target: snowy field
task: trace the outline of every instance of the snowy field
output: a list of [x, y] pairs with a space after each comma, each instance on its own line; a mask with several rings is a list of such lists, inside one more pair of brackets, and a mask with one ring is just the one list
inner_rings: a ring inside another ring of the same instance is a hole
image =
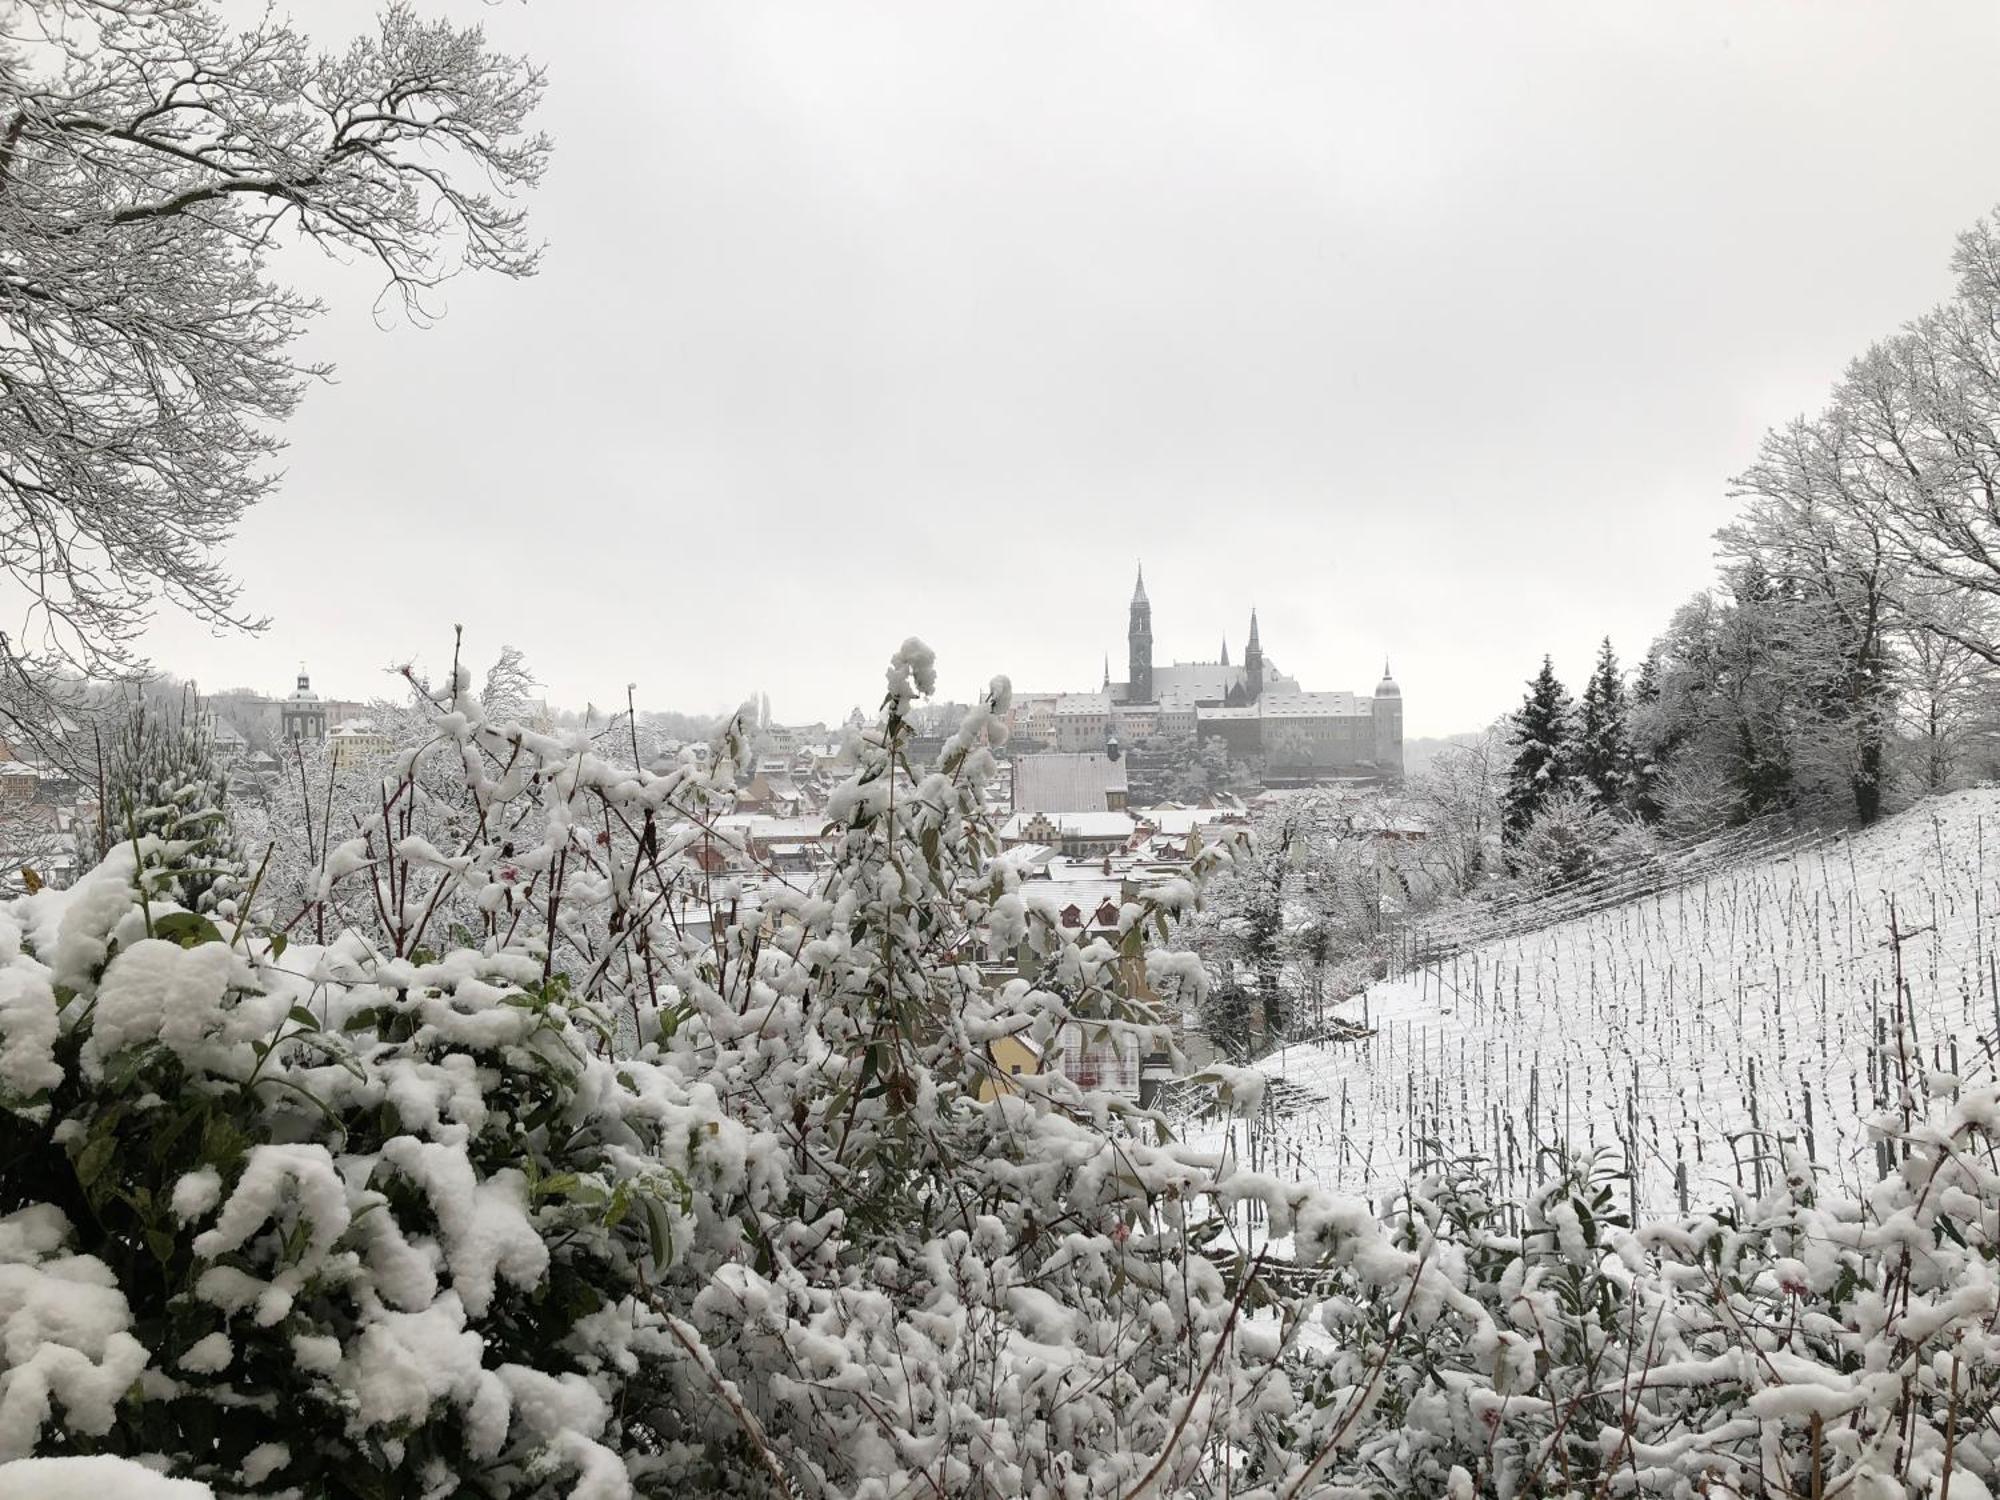
[[1279, 1092], [1256, 1130], [1235, 1127], [1234, 1147], [1246, 1163], [1350, 1191], [1390, 1192], [1405, 1180], [1412, 1159], [1436, 1153], [1483, 1158], [1511, 1193], [1538, 1181], [1537, 1156], [1549, 1147], [1604, 1148], [1637, 1165], [1627, 1196], [1648, 1210], [1714, 1206], [1769, 1171], [1772, 1136], [1791, 1137], [1845, 1184], [1875, 1178], [1875, 1152], [1861, 1124], [1896, 1087], [1873, 1043], [1891, 1023], [1898, 945], [1919, 1047], [1929, 1066], [1984, 1077], [2000, 1013], [1995, 956], [2000, 860], [2000, 792], [1980, 789], [1929, 802], [1855, 837], [1828, 839], [1521, 935], [1496, 939], [1375, 986], [1343, 1013], [1374, 1028], [1363, 1040], [1286, 1050], [1259, 1065], [1308, 1097]]

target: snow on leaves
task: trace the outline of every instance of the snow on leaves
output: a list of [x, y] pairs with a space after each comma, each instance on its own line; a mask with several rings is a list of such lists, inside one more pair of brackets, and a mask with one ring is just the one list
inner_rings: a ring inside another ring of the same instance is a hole
[[[1820, 1481], [1876, 1494], [1967, 1493], [1995, 1471], [2000, 1445], [1968, 1416], [1997, 1397], [1994, 1088], [1957, 1078], [1916, 1083], [1884, 1130], [1897, 1164], [1862, 1202], [1838, 1201], [1795, 1159], [1769, 1194], [1687, 1222], [1627, 1227], [1602, 1164], [1562, 1163], [1513, 1228], [1473, 1169], [1431, 1172], [1386, 1213], [1175, 1143], [1159, 1118], [1051, 1072], [996, 1082], [991, 1041], [1018, 1035], [1046, 1049], [1067, 1024], [1153, 1037], [1163, 1020], [1144, 986], [1199, 982], [1197, 968], [1148, 944], [1203, 877], [1130, 900], [1114, 935], [1081, 943], [1025, 893], [982, 813], [1003, 680], [928, 768], [909, 764], [904, 712], [935, 666], [915, 642], [898, 653], [884, 710], [836, 807], [833, 865], [805, 886], [770, 880], [753, 903], [671, 852], [662, 824], [706, 818], [739, 757], [730, 747], [656, 771], [616, 762], [605, 747], [488, 724], [459, 688], [439, 710], [434, 748], [475, 806], [454, 842], [383, 826], [325, 869], [329, 905], [374, 913], [363, 929], [283, 942], [261, 918], [183, 929], [150, 868], [171, 853], [139, 839], [68, 893], [38, 892], [0, 913], [0, 1155], [13, 1162], [0, 1229], [0, 1458], [151, 1455], [218, 1494], [761, 1495], [1254, 1496], [1767, 1491]], [[515, 885], [532, 886], [534, 916], [430, 941], [429, 912]], [[425, 766], [412, 754], [384, 790], [384, 821]]]

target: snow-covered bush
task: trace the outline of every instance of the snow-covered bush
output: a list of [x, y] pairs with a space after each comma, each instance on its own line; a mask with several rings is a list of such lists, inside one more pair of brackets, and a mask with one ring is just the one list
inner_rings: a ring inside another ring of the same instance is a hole
[[2000, 1129], [2000, 1087], [1912, 1073], [1911, 1083], [1938, 1096], [1927, 1111], [1900, 1111], [1876, 1122], [1895, 1167], [1862, 1196], [1835, 1196], [1795, 1148], [1779, 1145], [1775, 1186], [1709, 1215], [1630, 1227], [1621, 1214], [1622, 1172], [1608, 1160], [1561, 1165], [1531, 1202], [1512, 1210], [1486, 1193], [1478, 1171], [1437, 1169], [1414, 1185], [1393, 1219], [1399, 1243], [1439, 1269], [1451, 1289], [1441, 1302], [1390, 1296], [1345, 1272], [1333, 1278], [1321, 1316], [1334, 1348], [1308, 1357], [1299, 1384], [1315, 1417], [1331, 1403], [1352, 1413], [1341, 1452], [1326, 1464], [1332, 1494], [1961, 1496], [1984, 1500], [2000, 1480], [2000, 1436], [1990, 1418], [2000, 1401], [1999, 1176], [1992, 1151]]
[[[840, 834], [834, 868], [805, 891], [779, 889], [753, 912], [684, 857], [733, 767], [729, 744], [659, 775], [599, 758], [589, 742], [488, 725], [459, 682], [436, 725], [481, 812], [474, 835], [455, 850], [362, 839], [334, 848], [320, 874], [321, 895], [375, 906], [388, 945], [348, 931], [319, 942], [180, 908], [177, 846], [148, 835], [116, 845], [83, 881], [0, 908], [0, 1362], [0, 1456], [161, 1455], [173, 1475], [229, 1493], [334, 1495], [901, 1492], [913, 1483], [1033, 1495], [1175, 1486], [1275, 1440], [1280, 1346], [1239, 1326], [1253, 1283], [1242, 1261], [1202, 1250], [1202, 1204], [1239, 1195], [1204, 1157], [1156, 1142], [1130, 1105], [1048, 1075], [981, 1103], [996, 1037], [1153, 1025], [1133, 984], [1189, 886], [1127, 906], [1118, 941], [1077, 942], [1001, 860], [980, 809], [1008, 691], [1000, 679], [929, 771], [906, 760], [907, 711], [933, 670], [915, 641], [896, 655], [884, 715], [830, 813]], [[445, 886], [494, 919], [474, 943], [432, 948], [427, 919]], [[976, 960], [994, 946], [1028, 976], [989, 989]], [[1277, 1183], [1245, 1180], [1276, 1217], [1292, 1211]], [[509, 913], [538, 913], [519, 942]]]
[[[1506, 1206], [1466, 1167], [1427, 1169], [1388, 1215], [1178, 1146], [1131, 1104], [1046, 1073], [991, 1091], [995, 1038], [1153, 1026], [1135, 978], [1198, 983], [1198, 964], [1148, 945], [1195, 896], [1187, 885], [1127, 905], [1115, 939], [1077, 940], [996, 851], [980, 805], [1008, 695], [999, 679], [928, 769], [908, 762], [908, 711], [933, 669], [915, 641], [892, 662], [885, 710], [833, 804], [834, 865], [803, 890], [771, 885], [760, 907], [686, 858], [731, 772], [730, 744], [658, 773], [600, 758], [589, 741], [491, 726], [458, 685], [436, 724], [491, 828], [453, 852], [401, 843], [334, 850], [320, 876], [330, 911], [344, 892], [378, 907], [386, 944], [349, 931], [320, 942], [178, 905], [174, 847], [153, 835], [121, 843], [77, 885], [0, 906], [0, 1478], [61, 1496], [102, 1472], [105, 1499], [178, 1480], [226, 1496], [1024, 1495], [1294, 1497], [1650, 1493], [1982, 1495], [2000, 1457], [1995, 1435], [2000, 1088], [1922, 1071], [1906, 1028], [1892, 1045], [1902, 1105], [1879, 1123], [1885, 1175], [1858, 1201], [1832, 1198], [1794, 1153], [1765, 1195], [1689, 1221], [1628, 1228], [1606, 1163], [1561, 1166], [1527, 1205]], [[440, 882], [496, 920], [472, 941], [425, 946]], [[1212, 1079], [1236, 1107], [1256, 1108], [1259, 1076], [1219, 1067]], [[993, 982], [978, 960], [997, 951], [1020, 976]], [[29, 1460], [143, 1460], [82, 1470]]]
[[[365, 709], [369, 728], [386, 750], [358, 756], [335, 740], [292, 740], [280, 747], [276, 771], [231, 800], [230, 813], [241, 847], [253, 851], [259, 886], [259, 907], [277, 921], [320, 935], [354, 932], [392, 950], [419, 919], [434, 948], [456, 932], [484, 939], [497, 927], [472, 900], [479, 888], [451, 879], [452, 872], [409, 856], [398, 860], [393, 881], [402, 898], [394, 907], [382, 905], [358, 882], [322, 892], [321, 879], [331, 850], [354, 840], [380, 854], [395, 845], [455, 851], [478, 849], [494, 830], [491, 800], [481, 798], [478, 779], [468, 779], [461, 745], [440, 731], [440, 721], [456, 708], [472, 707], [489, 723], [522, 721], [539, 706], [528, 696], [535, 685], [519, 652], [509, 646], [489, 667], [475, 695], [464, 686], [435, 689], [410, 665], [400, 669], [401, 692], [372, 700]], [[539, 798], [508, 810], [526, 824], [508, 831], [524, 847], [542, 839]], [[610, 757], [628, 743], [629, 724], [592, 741], [592, 748]], [[512, 942], [524, 938], [518, 916], [533, 930], [534, 913], [517, 910], [506, 919]]]
[[1652, 842], [1644, 829], [1606, 810], [1597, 800], [1581, 791], [1566, 789], [1548, 800], [1527, 827], [1513, 854], [1519, 874], [1531, 887], [1551, 889], [1574, 885], [1593, 878], [1609, 867], [1623, 867], [1645, 860]]

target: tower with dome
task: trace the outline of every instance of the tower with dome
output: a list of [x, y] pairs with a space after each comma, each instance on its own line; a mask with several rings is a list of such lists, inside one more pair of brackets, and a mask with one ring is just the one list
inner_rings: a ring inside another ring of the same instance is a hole
[[280, 703], [280, 732], [282, 741], [323, 742], [327, 736], [327, 707], [312, 690], [305, 666], [301, 663], [294, 691]]

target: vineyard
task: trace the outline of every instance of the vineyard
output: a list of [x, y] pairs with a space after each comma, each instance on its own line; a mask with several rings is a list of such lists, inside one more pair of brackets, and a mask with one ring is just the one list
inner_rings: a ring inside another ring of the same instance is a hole
[[1366, 1029], [1357, 1039], [1279, 1050], [1258, 1065], [1278, 1081], [1261, 1116], [1227, 1142], [1247, 1164], [1348, 1191], [1393, 1192], [1417, 1162], [1438, 1157], [1477, 1158], [1509, 1198], [1544, 1180], [1550, 1152], [1610, 1152], [1621, 1165], [1633, 1210], [1686, 1211], [1768, 1186], [1780, 1144], [1793, 1140], [1840, 1185], [1857, 1188], [1880, 1175], [1882, 1144], [1868, 1140], [1865, 1121], [1897, 1100], [1902, 1076], [1884, 1044], [1905, 1004], [1924, 1064], [1948, 1075], [1987, 1076], [2000, 1019], [2000, 932], [1986, 845], [2000, 838], [2000, 792], [1980, 789], [1925, 803], [1862, 834], [1786, 843], [1695, 862], [1624, 901], [1599, 892], [1496, 916], [1489, 927], [1419, 935], [1412, 949], [1425, 958], [1354, 999], [1347, 1015]]

